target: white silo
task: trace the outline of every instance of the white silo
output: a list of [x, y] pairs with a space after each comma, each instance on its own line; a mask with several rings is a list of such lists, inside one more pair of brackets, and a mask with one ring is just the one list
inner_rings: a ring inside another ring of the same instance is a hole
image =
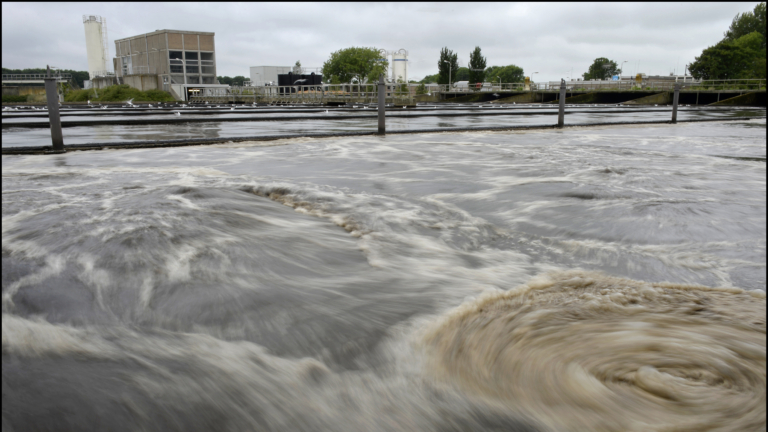
[[408, 58], [407, 60], [408, 53], [405, 49], [401, 49], [398, 51], [392, 53], [392, 78], [394, 82], [398, 82], [398, 80], [402, 80], [402, 82], [408, 82], [407, 72], [407, 68]]
[[85, 29], [85, 34], [89, 75], [91, 79], [97, 76], [104, 76], [109, 69], [109, 54], [107, 42], [107, 34], [106, 19], [96, 15], [83, 15], [83, 21]]

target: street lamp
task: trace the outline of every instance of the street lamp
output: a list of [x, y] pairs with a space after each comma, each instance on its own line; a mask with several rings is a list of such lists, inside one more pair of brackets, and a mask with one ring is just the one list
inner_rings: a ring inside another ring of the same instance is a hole
[[623, 74], [623, 67], [624, 63], [629, 62], [627, 61], [623, 61], [622, 64], [620, 72], [620, 78], [621, 80], [621, 74], [622, 76]]

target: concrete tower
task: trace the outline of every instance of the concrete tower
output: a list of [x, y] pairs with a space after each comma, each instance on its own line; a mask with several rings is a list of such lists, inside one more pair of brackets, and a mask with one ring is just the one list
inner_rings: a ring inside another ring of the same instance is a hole
[[89, 75], [91, 80], [98, 76], [105, 76], [109, 70], [108, 66], [109, 62], [109, 54], [107, 40], [107, 32], [106, 19], [102, 17], [93, 15], [83, 15], [83, 24], [84, 22]]

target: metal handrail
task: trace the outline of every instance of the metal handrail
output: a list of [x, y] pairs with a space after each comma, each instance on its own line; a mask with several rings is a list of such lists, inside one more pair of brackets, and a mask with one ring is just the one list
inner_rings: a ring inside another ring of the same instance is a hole
[[[228, 88], [207, 88], [204, 96], [191, 96], [192, 100], [206, 100], [206, 98], [226, 98], [252, 100], [256, 102], [316, 102], [321, 103], [326, 101], [341, 102], [345, 101], [356, 102], [366, 101], [374, 104], [378, 97], [378, 86], [375, 82], [367, 84], [328, 84], [281, 86], [232, 86]], [[406, 84], [388, 84], [387, 98], [389, 102], [404, 103], [413, 101], [413, 96]]]
[[[766, 89], [766, 79], [701, 80], [681, 81], [650, 79], [646, 78], [639, 82], [632, 80], [579, 81], [566, 81], [567, 90], [583, 91], [592, 90], [610, 91], [609, 90], [673, 91], [676, 84], [684, 90], [762, 90]], [[531, 83], [527, 86], [523, 83], [490, 83], [481, 87], [469, 85], [460, 87], [444, 85], [439, 85], [437, 91], [444, 93], [463, 93], [509, 91], [558, 91], [561, 83]]]
[[[42, 80], [48, 77], [46, 74], [2, 74], [2, 81], [11, 81], [34, 80]], [[68, 73], [60, 73], [52, 76], [53, 78], [57, 78], [61, 80], [67, 80], [72, 78], [72, 75]]]

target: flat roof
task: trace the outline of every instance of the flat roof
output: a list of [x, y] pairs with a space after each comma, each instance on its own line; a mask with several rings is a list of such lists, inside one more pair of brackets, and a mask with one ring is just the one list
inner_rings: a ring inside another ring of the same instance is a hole
[[192, 34], [211, 35], [215, 35], [215, 32], [190, 31], [186, 30], [180, 30], [164, 29], [162, 30], [158, 30], [151, 32], [114, 40], [114, 42], [117, 42], [134, 38], [152, 35], [164, 33], [173, 33]]

